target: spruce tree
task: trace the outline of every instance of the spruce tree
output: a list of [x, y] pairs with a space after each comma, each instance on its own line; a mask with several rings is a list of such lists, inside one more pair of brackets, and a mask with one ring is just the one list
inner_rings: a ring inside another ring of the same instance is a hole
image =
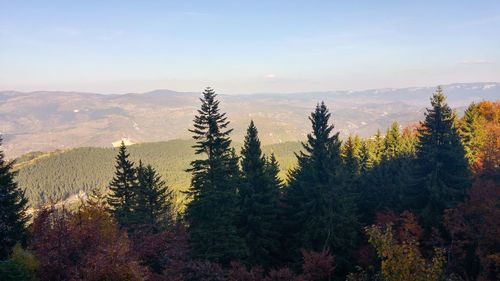
[[188, 224], [189, 238], [194, 258], [227, 264], [231, 261], [241, 259], [246, 253], [244, 241], [238, 234], [236, 223], [238, 210], [237, 201], [237, 189], [240, 182], [238, 159], [231, 147], [231, 141], [229, 136], [233, 129], [228, 129], [229, 122], [225, 113], [220, 113], [219, 102], [213, 89], [206, 88], [201, 99], [202, 105], [194, 119], [194, 129], [190, 130], [196, 143], [193, 147], [195, 151], [202, 158], [191, 162], [191, 168], [187, 170], [193, 174], [190, 188], [186, 194], [191, 200], [187, 205], [185, 217]]
[[375, 163], [379, 163], [382, 158], [382, 156], [384, 148], [384, 139], [382, 136], [380, 129], [377, 129], [377, 131], [373, 139], [374, 147], [374, 151]]
[[384, 149], [382, 154], [382, 158], [386, 160], [388, 160], [394, 158], [398, 156], [402, 150], [402, 140], [399, 129], [399, 125], [397, 122], [393, 122], [388, 130], [384, 139]]
[[[18, 242], [24, 243], [26, 236], [26, 225], [29, 218], [27, 211], [27, 206], [28, 202], [23, 192], [18, 186], [14, 179], [16, 173], [12, 170], [13, 166], [13, 162], [6, 160], [2, 149], [0, 148], [0, 261], [8, 257], [14, 245]], [[0, 136], [0, 147], [2, 144], [2, 139]]]
[[143, 166], [142, 161], [140, 161], [137, 171], [138, 183], [138, 187], [136, 191], [136, 195], [134, 215], [137, 222], [146, 228], [145, 230], [155, 233], [160, 231], [171, 225], [174, 219], [173, 212], [173, 193], [151, 165]]
[[439, 86], [431, 99], [431, 107], [427, 109], [425, 120], [419, 130], [419, 137], [416, 149], [416, 159], [413, 177], [413, 181], [408, 199], [415, 212], [419, 214], [427, 227], [440, 225], [443, 210], [454, 207], [463, 200], [470, 185], [470, 175], [464, 149], [459, 137], [455, 124], [455, 115], [451, 108], [446, 104], [442, 90]]
[[252, 120], [246, 134], [243, 147], [241, 151], [242, 184], [239, 191], [241, 220], [240, 231], [245, 239], [249, 253], [248, 262], [251, 264], [258, 264], [266, 268], [272, 265], [276, 265], [276, 260], [279, 255], [279, 235], [277, 226], [278, 218], [279, 182], [278, 184], [275, 177], [276, 161], [273, 157], [268, 164], [265, 157], [262, 153], [260, 141], [258, 137], [258, 132]]
[[266, 159], [266, 165], [265, 167], [267, 175], [271, 181], [271, 185], [276, 187], [276, 189], [280, 190], [280, 192], [284, 185], [283, 182], [279, 176], [280, 170], [279, 164], [276, 158], [274, 153], [270, 153], [272, 154]]
[[402, 137], [400, 133], [399, 125], [397, 122], [393, 122], [387, 131], [384, 140], [384, 149], [382, 155], [382, 159], [379, 166], [378, 173], [378, 186], [381, 188], [382, 198], [380, 198], [379, 209], [376, 211], [381, 211], [385, 209], [390, 209], [398, 213], [404, 211], [404, 206], [402, 203], [405, 189], [407, 188], [410, 182], [411, 173], [410, 173], [412, 157], [405, 149]]
[[354, 137], [350, 135], [347, 140], [343, 148], [344, 162], [345, 166], [346, 178], [351, 184], [355, 181], [360, 174], [361, 168], [361, 157], [360, 153], [361, 145], [361, 141], [360, 137], [356, 135]]
[[134, 167], [134, 163], [129, 160], [129, 154], [125, 145], [122, 141], [117, 157], [116, 155], [115, 175], [109, 186], [110, 193], [108, 195], [107, 201], [115, 218], [121, 227], [130, 227], [136, 223], [134, 215], [135, 199], [135, 193], [138, 185], [136, 169]]
[[309, 250], [321, 251], [330, 250], [336, 255], [339, 268], [345, 268], [349, 250], [353, 247], [357, 230], [355, 207], [351, 199], [351, 194], [343, 185], [342, 170], [341, 143], [337, 133], [332, 135], [333, 125], [329, 124], [330, 113], [324, 103], [317, 105], [315, 110], [310, 116], [313, 132], [307, 135], [308, 141], [302, 144], [305, 152], [301, 151], [297, 156], [299, 165], [291, 173], [284, 200], [286, 213], [285, 230], [287, 236], [285, 247], [293, 251], [291, 255], [297, 256], [298, 250], [302, 248]]
[[374, 147], [373, 143], [368, 140], [363, 140], [361, 144], [360, 151], [359, 150], [360, 165], [360, 169], [361, 175], [365, 175], [366, 174], [373, 168], [375, 164], [376, 158], [374, 151]]
[[410, 170], [412, 162], [411, 154], [406, 152], [403, 146], [403, 140], [399, 131], [399, 126], [395, 121], [387, 131], [384, 138], [380, 137], [382, 146], [379, 163], [372, 168], [368, 173], [363, 174], [361, 181], [361, 187], [359, 207], [364, 209], [362, 220], [366, 224], [373, 224], [377, 213], [390, 209], [397, 213], [403, 212], [405, 208], [402, 202], [404, 195], [410, 180]]
[[472, 103], [464, 112], [464, 116], [460, 119], [459, 133], [465, 150], [466, 156], [470, 164], [475, 163], [479, 158], [479, 152], [480, 148], [484, 141], [485, 134], [484, 125], [484, 118], [481, 117], [478, 104]]

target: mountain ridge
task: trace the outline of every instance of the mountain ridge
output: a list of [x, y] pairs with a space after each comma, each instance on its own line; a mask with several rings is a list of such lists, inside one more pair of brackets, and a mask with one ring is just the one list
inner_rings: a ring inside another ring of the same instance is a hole
[[[7, 157], [14, 158], [31, 151], [49, 151], [83, 146], [108, 147], [115, 141], [126, 137], [137, 143], [189, 138], [188, 129], [198, 106], [200, 93], [194, 92], [178, 92], [170, 90], [160, 89], [142, 93], [112, 94], [104, 94], [83, 92], [45, 91], [24, 92], [12, 91], [0, 91], [0, 130], [5, 140], [4, 147]], [[379, 129], [385, 130], [392, 121], [398, 121], [405, 126], [422, 119], [423, 112], [435, 87], [420, 87], [377, 89], [353, 91], [336, 91], [281, 93], [260, 93], [252, 95], [240, 95], [220, 94], [222, 110], [227, 112], [235, 130], [232, 138], [241, 142], [249, 119], [254, 119], [261, 133], [262, 143], [269, 144], [304, 139], [310, 128], [305, 121], [317, 102], [324, 100], [331, 109], [336, 127], [344, 137], [352, 133], [369, 136]], [[482, 82], [480, 83], [456, 83], [443, 86], [450, 105], [461, 110], [470, 102], [484, 99], [495, 100], [500, 99], [500, 82]]]

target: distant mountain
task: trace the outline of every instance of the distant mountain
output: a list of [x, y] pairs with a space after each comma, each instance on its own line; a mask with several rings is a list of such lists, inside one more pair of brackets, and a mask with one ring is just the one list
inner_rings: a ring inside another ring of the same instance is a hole
[[[151, 92], [139, 94], [108, 95], [76, 92], [31, 92], [27, 93], [11, 91], [0, 92], [0, 130], [5, 140], [4, 148], [8, 157], [12, 158], [31, 151], [48, 151], [82, 146], [111, 147], [113, 142], [125, 138], [135, 143], [149, 142], [189, 137], [188, 129], [199, 105], [199, 93], [184, 93], [165, 90], [156, 90]], [[307, 117], [317, 102], [324, 100], [332, 111], [336, 128], [345, 136], [352, 132], [365, 136], [375, 133], [377, 129], [385, 129], [391, 122], [397, 120], [404, 126], [422, 119], [424, 108], [428, 105], [430, 96], [434, 91], [435, 87], [420, 87], [397, 89], [380, 89], [360, 91], [336, 91], [283, 94], [263, 93], [251, 95], [220, 95], [222, 110], [227, 112], [235, 130], [233, 136], [236, 141], [242, 140], [246, 127], [252, 118], [260, 130], [262, 142], [266, 144], [300, 140], [305, 138], [310, 126]], [[471, 102], [485, 99], [496, 100], [500, 98], [500, 83], [466, 83], [445, 85], [444, 89], [452, 106], [461, 109]]]

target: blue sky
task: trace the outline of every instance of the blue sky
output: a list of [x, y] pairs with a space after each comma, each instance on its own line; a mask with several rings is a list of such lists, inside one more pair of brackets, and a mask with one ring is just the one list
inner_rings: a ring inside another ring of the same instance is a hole
[[313, 1], [273, 1], [123, 1], [54, 1], [22, 1], [0, 0], [0, 90], [66, 90], [108, 93], [141, 92], [161, 88], [183, 91], [199, 91], [209, 85], [223, 93], [284, 92], [417, 86], [429, 86], [458, 82], [500, 81], [500, 1]]

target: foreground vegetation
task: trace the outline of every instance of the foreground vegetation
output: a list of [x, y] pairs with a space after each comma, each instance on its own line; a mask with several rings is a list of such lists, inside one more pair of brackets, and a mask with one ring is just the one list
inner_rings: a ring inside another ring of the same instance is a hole
[[[250, 122], [244, 144], [237, 155], [230, 138], [232, 132], [227, 116], [221, 110], [215, 92], [209, 88], [204, 92], [192, 129], [194, 155], [186, 170], [191, 175], [184, 212], [179, 213], [174, 206], [173, 190], [151, 163], [133, 160], [134, 147], [121, 147], [117, 153], [113, 178], [105, 195], [97, 190], [75, 211], [49, 206], [41, 209], [28, 227], [27, 201], [14, 180], [12, 164], [0, 159], [1, 252], [0, 276], [5, 280], [264, 280], [272, 281], [371, 280], [499, 280], [500, 274], [500, 103], [485, 101], [470, 106], [460, 120], [449, 107], [440, 88], [433, 95], [424, 120], [417, 127], [401, 129], [395, 122], [384, 135], [380, 133], [367, 140], [354, 136], [342, 143], [331, 121], [329, 111], [324, 103], [319, 103], [309, 117], [313, 129], [296, 157], [297, 164], [285, 182], [281, 179], [276, 155], [262, 152], [256, 123]], [[161, 151], [152, 150], [152, 154], [161, 155]]]

